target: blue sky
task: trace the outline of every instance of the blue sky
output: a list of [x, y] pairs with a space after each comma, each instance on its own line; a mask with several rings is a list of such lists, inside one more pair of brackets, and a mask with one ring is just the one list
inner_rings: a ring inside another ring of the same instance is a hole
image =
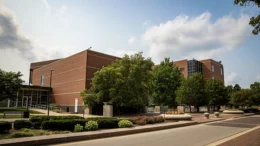
[[[29, 63], [35, 61], [40, 61], [48, 59], [62, 58], [84, 50], [91, 46], [93, 50], [121, 57], [125, 54], [132, 54], [142, 50], [146, 57], [152, 57], [152, 60], [157, 64], [165, 57], [171, 57], [172, 60], [187, 59], [204, 59], [211, 58], [218, 61], [221, 60], [224, 65], [225, 80], [226, 85], [237, 83], [246, 88], [255, 81], [260, 81], [260, 70], [259, 66], [260, 60], [259, 56], [260, 52], [260, 35], [256, 36], [251, 34], [252, 27], [248, 25], [249, 18], [254, 15], [258, 14], [259, 8], [249, 7], [242, 7], [234, 5], [232, 0], [221, 0], [217, 1], [201, 0], [194, 1], [188, 0], [166, 0], [162, 1], [156, 0], [79, 0], [25, 0], [23, 1], [11, 0], [6, 1], [0, 0], [0, 38], [2, 38], [2, 46], [0, 43], [0, 68], [9, 71], [21, 71], [24, 75], [23, 79], [28, 81]], [[11, 38], [16, 38], [9, 41], [5, 41]]]

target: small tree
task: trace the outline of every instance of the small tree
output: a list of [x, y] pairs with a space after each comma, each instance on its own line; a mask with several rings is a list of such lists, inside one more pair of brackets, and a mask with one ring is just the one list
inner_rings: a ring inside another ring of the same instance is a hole
[[2, 101], [6, 99], [13, 99], [17, 98], [17, 93], [22, 86], [23, 81], [24, 82], [21, 78], [22, 76], [21, 72], [16, 72], [18, 73], [12, 72], [6, 72], [0, 69], [0, 101]]
[[239, 84], [235, 84], [233, 88], [233, 92], [238, 91], [242, 90], [241, 89], [241, 86], [240, 88]]
[[209, 105], [214, 107], [217, 106], [218, 106], [226, 104], [227, 100], [227, 94], [224, 84], [218, 79], [210, 79], [208, 80], [207, 80], [205, 88], [206, 90], [206, 94], [209, 99]]
[[260, 105], [260, 82], [254, 82], [254, 83], [250, 85], [250, 89], [252, 90], [252, 99], [255, 104], [256, 105]]
[[153, 101], [155, 104], [164, 105], [168, 105], [171, 107], [177, 106], [176, 105], [176, 99], [175, 101], [176, 95], [176, 91], [180, 86], [183, 78], [182, 74], [177, 67], [174, 66], [172, 61], [170, 61], [170, 58], [165, 58], [164, 61], [162, 61], [160, 65], [155, 68], [153, 72], [153, 79], [154, 83], [153, 96], [152, 94]]
[[183, 81], [180, 87], [177, 91], [177, 99], [176, 99], [179, 104], [185, 104], [190, 106], [192, 105], [196, 106], [197, 110], [198, 113], [199, 111], [199, 107], [203, 105], [207, 105], [208, 104], [208, 100], [205, 93], [205, 81], [204, 76], [200, 73], [196, 73], [194, 74]]
[[245, 106], [250, 106], [254, 104], [252, 100], [252, 93], [250, 89], [243, 89], [239, 91], [237, 91], [232, 93], [230, 103], [231, 101], [231, 104], [236, 106], [236, 107], [240, 106], [244, 107]]

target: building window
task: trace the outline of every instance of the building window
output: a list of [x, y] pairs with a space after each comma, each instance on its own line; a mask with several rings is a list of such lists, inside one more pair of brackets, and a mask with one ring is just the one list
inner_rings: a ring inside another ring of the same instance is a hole
[[44, 76], [41, 76], [41, 86], [44, 85]]
[[214, 65], [212, 65], [212, 72], [214, 72]]
[[184, 71], [184, 67], [182, 67], [179, 69], [182, 73]]
[[223, 75], [223, 68], [221, 68], [221, 75]]

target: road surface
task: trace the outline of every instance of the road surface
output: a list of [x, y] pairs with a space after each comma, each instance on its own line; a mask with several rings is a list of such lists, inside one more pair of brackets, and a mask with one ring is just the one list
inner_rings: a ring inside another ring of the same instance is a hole
[[164, 130], [138, 134], [122, 136], [109, 138], [82, 141], [76, 142], [57, 144], [54, 146], [162, 146], [160, 145], [167, 146], [201, 146], [206, 145], [241, 132], [260, 125], [260, 116], [253, 116], [244, 118], [218, 122], [191, 126]]

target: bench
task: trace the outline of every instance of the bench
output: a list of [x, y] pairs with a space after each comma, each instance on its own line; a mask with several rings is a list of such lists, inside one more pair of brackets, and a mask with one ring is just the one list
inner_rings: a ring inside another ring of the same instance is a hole
[[20, 113], [22, 119], [23, 114], [23, 111], [4, 111], [3, 114], [4, 114], [3, 117], [4, 119], [6, 115], [19, 115]]

